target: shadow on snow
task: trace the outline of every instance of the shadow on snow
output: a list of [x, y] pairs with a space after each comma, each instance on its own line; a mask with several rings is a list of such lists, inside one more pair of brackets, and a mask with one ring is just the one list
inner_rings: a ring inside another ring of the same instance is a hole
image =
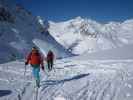
[[60, 80], [51, 80], [43, 81], [42, 85], [56, 85], [61, 83], [68, 82], [73, 80], [77, 80], [81, 78], [83, 78], [91, 74], [88, 73], [86, 74], [82, 74], [74, 76], [71, 78]]
[[0, 97], [9, 95], [13, 92], [12, 91], [8, 90], [0, 90]]

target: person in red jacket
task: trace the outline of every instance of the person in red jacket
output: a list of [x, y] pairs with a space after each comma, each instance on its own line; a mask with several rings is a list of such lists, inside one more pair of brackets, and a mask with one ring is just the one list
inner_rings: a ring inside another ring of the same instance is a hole
[[50, 50], [49, 49], [47, 56], [47, 63], [49, 71], [51, 71], [53, 67], [54, 57], [54, 53]]
[[38, 49], [35, 47], [33, 47], [31, 52], [28, 54], [25, 64], [26, 65], [30, 64], [32, 66], [33, 70], [32, 71], [34, 79], [35, 77], [36, 82], [36, 86], [39, 87], [40, 85], [40, 74], [39, 76], [40, 69], [40, 65], [43, 71], [44, 69], [43, 62], [43, 58], [41, 54], [40, 54]]

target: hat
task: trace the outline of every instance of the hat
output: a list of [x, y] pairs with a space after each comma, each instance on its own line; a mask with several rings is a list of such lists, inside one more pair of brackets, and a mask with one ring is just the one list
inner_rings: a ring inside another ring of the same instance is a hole
[[37, 47], [32, 47], [32, 52], [34, 50], [38, 50]]

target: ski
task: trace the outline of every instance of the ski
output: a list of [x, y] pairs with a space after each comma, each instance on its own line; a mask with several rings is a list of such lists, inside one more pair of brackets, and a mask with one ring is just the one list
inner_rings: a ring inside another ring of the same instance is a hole
[[33, 96], [33, 100], [38, 100], [38, 96], [39, 92], [38, 93], [39, 87], [35, 87], [34, 90]]

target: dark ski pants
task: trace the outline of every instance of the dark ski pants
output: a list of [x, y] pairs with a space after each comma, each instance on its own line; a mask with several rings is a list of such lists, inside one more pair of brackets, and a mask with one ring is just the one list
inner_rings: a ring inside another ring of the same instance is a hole
[[53, 60], [49, 60], [47, 61], [48, 67], [48, 69], [51, 71], [53, 67]]

